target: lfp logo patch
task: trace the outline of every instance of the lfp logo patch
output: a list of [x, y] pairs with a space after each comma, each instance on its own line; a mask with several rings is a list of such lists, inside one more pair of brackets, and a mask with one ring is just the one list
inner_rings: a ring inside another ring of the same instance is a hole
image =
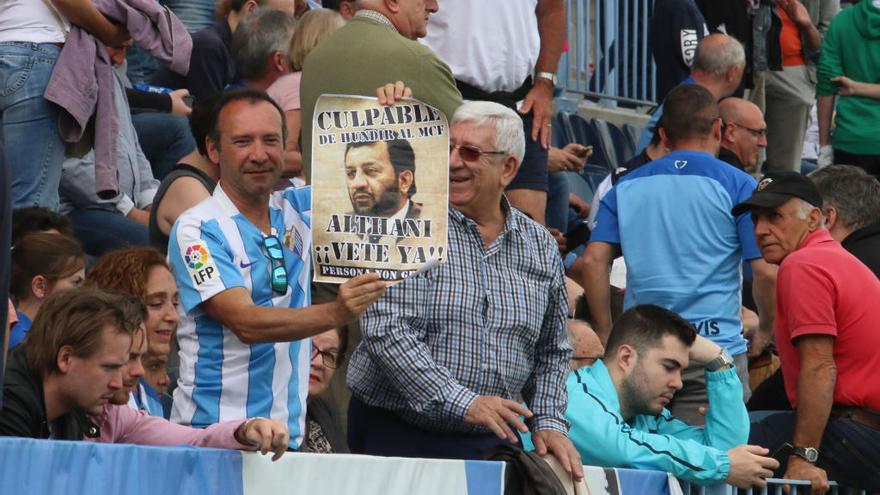
[[205, 266], [210, 259], [210, 255], [206, 246], [202, 244], [196, 243], [188, 247], [185, 252], [185, 260], [190, 270], [198, 270]]
[[211, 279], [218, 274], [217, 268], [212, 260], [207, 246], [202, 242], [196, 242], [186, 247], [184, 251], [184, 259], [189, 273], [196, 286], [200, 285]]

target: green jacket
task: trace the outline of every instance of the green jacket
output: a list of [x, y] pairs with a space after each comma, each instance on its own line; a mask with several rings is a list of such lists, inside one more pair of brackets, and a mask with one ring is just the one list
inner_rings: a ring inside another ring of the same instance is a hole
[[[877, 83], [880, 78], [880, 9], [874, 7], [872, 0], [863, 0], [857, 5], [844, 9], [834, 18], [824, 39], [818, 68], [817, 95], [830, 96], [836, 93], [836, 86], [831, 82], [831, 78], [843, 75], [859, 82]], [[877, 138], [880, 133], [880, 100], [853, 96], [841, 96], [838, 102], [836, 124], [832, 140], [834, 148], [855, 154], [880, 155], [880, 142]]]
[[400, 80], [412, 89], [413, 97], [440, 110], [451, 120], [453, 113], [462, 103], [462, 98], [456, 86], [451, 70], [429, 47], [404, 37], [390, 27], [370, 18], [356, 16], [346, 25], [314, 49], [305, 60], [300, 90], [301, 98], [303, 171], [307, 179], [311, 179], [311, 148], [312, 120], [316, 101], [321, 94], [375, 96], [377, 87]]

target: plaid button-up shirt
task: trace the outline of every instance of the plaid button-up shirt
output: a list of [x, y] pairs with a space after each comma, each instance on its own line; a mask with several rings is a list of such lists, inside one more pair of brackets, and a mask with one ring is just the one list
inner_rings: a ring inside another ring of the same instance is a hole
[[505, 198], [503, 205], [506, 215], [504, 230], [487, 249], [475, 222], [453, 208], [449, 213], [448, 255], [444, 264], [390, 287], [384, 296], [364, 313], [361, 320], [363, 340], [353, 354], [346, 378], [355, 396], [371, 406], [392, 410], [408, 421], [423, 428], [447, 432], [489, 432], [462, 420], [477, 395], [492, 395], [514, 400], [524, 400], [534, 415], [527, 423], [532, 431], [551, 429], [565, 433], [568, 426], [563, 414], [568, 400], [565, 385], [571, 351], [565, 328], [567, 305], [564, 270], [556, 243], [544, 228], [509, 206]]

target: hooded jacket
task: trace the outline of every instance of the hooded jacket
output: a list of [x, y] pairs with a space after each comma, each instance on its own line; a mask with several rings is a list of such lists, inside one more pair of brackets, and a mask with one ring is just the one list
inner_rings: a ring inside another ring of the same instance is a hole
[[[880, 8], [875, 6], [873, 0], [863, 0], [856, 5], [844, 9], [834, 18], [824, 40], [818, 68], [817, 95], [822, 96], [836, 95], [837, 86], [830, 80], [838, 76], [845, 76], [855, 81], [875, 83], [880, 77]], [[880, 155], [880, 140], [876, 139], [880, 131], [880, 101], [859, 96], [841, 96], [838, 101], [836, 127], [833, 136], [833, 148], [854, 154]]]

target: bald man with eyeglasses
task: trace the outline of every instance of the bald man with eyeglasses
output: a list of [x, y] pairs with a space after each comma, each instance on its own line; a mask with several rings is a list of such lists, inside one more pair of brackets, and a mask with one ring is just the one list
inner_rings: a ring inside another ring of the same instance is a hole
[[761, 153], [767, 146], [767, 126], [763, 114], [757, 105], [741, 98], [729, 97], [721, 101], [718, 106], [723, 123], [721, 141], [721, 148], [718, 155], [719, 159], [747, 172], [751, 173], [756, 172]]

